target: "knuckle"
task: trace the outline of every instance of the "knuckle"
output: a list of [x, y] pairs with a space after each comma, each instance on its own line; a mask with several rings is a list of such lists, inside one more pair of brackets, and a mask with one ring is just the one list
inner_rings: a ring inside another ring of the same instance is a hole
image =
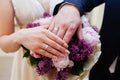
[[44, 41], [44, 36], [40, 36], [40, 40], [39, 38], [40, 41]]
[[54, 38], [54, 41], [52, 44], [56, 44], [54, 42], [58, 42], [60, 40], [58, 38]]
[[54, 49], [50, 48], [49, 47], [49, 52], [54, 53]]
[[39, 32], [42, 34], [46, 34], [46, 30], [44, 29], [43, 29]]
[[39, 40], [41, 41], [45, 41], [46, 36], [42, 34], [40, 35], [39, 36]]
[[55, 43], [54, 44], [54, 45], [56, 48], [59, 47], [59, 44]]
[[45, 52], [41, 49], [40, 48], [38, 52], [40, 53], [42, 53]]
[[49, 46], [47, 49], [47, 51], [52, 52], [54, 50]]
[[71, 31], [73, 31], [77, 28], [74, 26], [70, 26], [69, 29]]
[[47, 52], [41, 49], [39, 49], [39, 53], [43, 55]]
[[60, 26], [60, 27], [63, 31], [66, 27], [66, 25], [65, 27], [66, 23], [62, 23]]
[[51, 54], [47, 52], [45, 52], [45, 56], [51, 58], [52, 58], [52, 54]]
[[31, 46], [31, 50], [34, 51], [35, 51], [39, 48], [36, 46]]
[[52, 40], [48, 40], [48, 42], [50, 45], [54, 45], [54, 42]]
[[57, 47], [59, 51], [63, 51], [63, 48], [62, 47], [58, 45]]

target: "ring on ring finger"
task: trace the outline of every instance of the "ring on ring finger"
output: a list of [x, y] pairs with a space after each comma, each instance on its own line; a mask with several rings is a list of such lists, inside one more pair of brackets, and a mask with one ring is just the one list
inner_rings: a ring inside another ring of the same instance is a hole
[[58, 27], [56, 27], [52, 30], [54, 31], [58, 31]]
[[47, 50], [49, 47], [47, 44], [44, 48], [44, 50]]

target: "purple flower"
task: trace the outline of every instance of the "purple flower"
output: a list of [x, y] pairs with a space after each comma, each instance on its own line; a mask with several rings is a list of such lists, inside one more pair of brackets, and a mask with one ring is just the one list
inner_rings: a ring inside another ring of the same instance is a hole
[[97, 32], [99, 32], [98, 28], [96, 26], [92, 26], [93, 29]]
[[40, 23], [28, 23], [26, 26], [26, 28], [31, 28], [40, 26]]
[[39, 62], [37, 68], [36, 66], [36, 71], [39, 75], [43, 75], [49, 71], [52, 67], [52, 60], [49, 58], [45, 57], [40, 61]]
[[54, 80], [66, 80], [69, 73], [71, 69], [71, 68], [68, 67], [60, 71], [57, 71], [57, 69], [54, 75]]
[[46, 12], [45, 12], [44, 11], [43, 18], [50, 17], [52, 16], [48, 13]]
[[84, 59], [86, 56], [90, 55], [93, 51], [93, 47], [84, 40], [82, 39], [80, 40], [76, 38], [72, 40], [71, 41], [69, 45], [69, 48], [68, 48], [70, 52], [70, 59], [75, 61], [79, 61]]

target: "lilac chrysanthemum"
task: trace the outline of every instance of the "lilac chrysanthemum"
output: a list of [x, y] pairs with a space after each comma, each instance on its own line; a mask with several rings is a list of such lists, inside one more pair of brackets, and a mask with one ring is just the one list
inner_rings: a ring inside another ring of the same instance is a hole
[[40, 23], [28, 23], [26, 26], [26, 28], [31, 28], [40, 26]]
[[68, 48], [70, 52], [70, 59], [75, 61], [79, 61], [84, 59], [86, 56], [90, 55], [93, 51], [93, 47], [89, 44], [83, 39], [80, 40], [76, 38], [72, 40], [71, 41], [69, 45], [69, 48]]
[[96, 26], [92, 26], [93, 29], [97, 32], [99, 32], [97, 27]]
[[40, 75], [43, 75], [49, 71], [52, 67], [52, 60], [49, 58], [45, 57], [40, 61], [39, 62], [36, 68], [36, 72]]
[[52, 16], [48, 13], [46, 12], [45, 12], [44, 11], [43, 18], [50, 17]]
[[54, 80], [66, 80], [69, 73], [71, 69], [71, 68], [68, 67], [60, 71], [57, 71], [57, 69], [54, 75]]

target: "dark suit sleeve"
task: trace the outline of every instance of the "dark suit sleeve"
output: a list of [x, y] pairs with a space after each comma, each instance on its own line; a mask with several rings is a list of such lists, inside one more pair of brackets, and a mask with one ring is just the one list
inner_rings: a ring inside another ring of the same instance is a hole
[[84, 12], [89, 12], [90, 11], [95, 7], [105, 2], [105, 0], [63, 0], [65, 1], [61, 3], [56, 6], [54, 10], [54, 15], [57, 14], [59, 7], [61, 4], [66, 2], [74, 4], [80, 11], [80, 13], [82, 16]]
[[81, 15], [85, 12], [89, 12], [90, 11], [95, 7], [105, 2], [105, 0], [64, 0], [64, 2], [68, 2], [73, 4], [78, 7], [78, 8], [80, 11]]

